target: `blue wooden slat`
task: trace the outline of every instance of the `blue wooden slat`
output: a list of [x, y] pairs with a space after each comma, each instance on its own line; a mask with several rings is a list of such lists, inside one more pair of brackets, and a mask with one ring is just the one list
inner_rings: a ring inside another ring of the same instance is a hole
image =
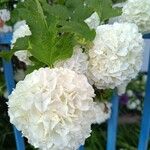
[[11, 44], [12, 34], [11, 32], [7, 33], [1, 33], [0, 36], [0, 44]]
[[107, 150], [116, 150], [116, 141], [117, 131], [118, 117], [119, 101], [119, 96], [114, 92], [112, 99], [112, 110], [111, 117], [108, 121], [107, 137]]
[[146, 87], [146, 93], [144, 103], [143, 117], [142, 118], [141, 128], [139, 141], [138, 150], [147, 150], [149, 138], [150, 128], [150, 58], [149, 60], [149, 64], [148, 77]]
[[[13, 69], [11, 61], [7, 62], [4, 60], [3, 59], [3, 64], [4, 72], [5, 80], [8, 93], [9, 94], [11, 94], [12, 91], [15, 86], [14, 80], [13, 77]], [[23, 138], [20, 132], [13, 126], [14, 133], [15, 137], [17, 150], [25, 150], [25, 146]], [[9, 33], [7, 34], [0, 34], [0, 44], [10, 44], [11, 39], [12, 35], [13, 34]]]

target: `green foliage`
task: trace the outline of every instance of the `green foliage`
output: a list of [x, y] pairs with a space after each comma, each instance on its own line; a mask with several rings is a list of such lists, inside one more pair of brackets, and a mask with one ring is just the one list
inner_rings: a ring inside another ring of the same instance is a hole
[[[18, 16], [20, 20], [26, 20], [32, 32], [32, 36], [30, 38], [29, 36], [28, 49], [32, 55], [40, 61], [50, 66], [54, 63], [54, 61], [61, 57], [60, 54], [64, 52], [65, 54], [65, 51], [61, 51], [58, 46], [58, 44], [60, 40], [58, 41], [58, 30], [57, 25], [58, 21], [56, 17], [49, 15], [50, 16], [45, 16], [44, 13], [45, 12], [41, 6], [40, 2], [37, 0], [28, 0], [23, 3], [20, 3], [17, 7], [19, 8], [14, 11], [14, 14], [18, 13], [19, 14]], [[47, 7], [51, 7], [49, 5], [45, 3], [46, 9], [47, 11]], [[63, 36], [60, 36], [59, 39], [63, 39], [62, 38]], [[64, 43], [60, 43], [62, 44], [62, 47], [64, 47]], [[68, 56], [66, 53], [66, 57], [69, 57], [70, 55]], [[67, 39], [68, 39], [67, 35], [66, 38]]]
[[[42, 0], [38, 1], [39, 0], [27, 0], [23, 3], [18, 4], [17, 9], [14, 10], [12, 17], [12, 22], [16, 22], [18, 20], [26, 20], [32, 32], [32, 36], [31, 36], [27, 39], [28, 41], [26, 47], [31, 53], [35, 58], [49, 66], [52, 66], [54, 62], [60, 60], [65, 59], [71, 56], [72, 54], [73, 48], [76, 43], [76, 36], [79, 36], [79, 39], [91, 40], [95, 39], [94, 38], [95, 33], [88, 28], [84, 23], [68, 22], [69, 17], [70, 15], [69, 11], [66, 6], [60, 5], [52, 5], [52, 6]], [[19, 42], [15, 44], [14, 51], [18, 50], [22, 44], [24, 39], [23, 37]]]
[[31, 37], [27, 37], [18, 39], [14, 46], [13, 50], [10, 52], [1, 52], [0, 57], [3, 57], [9, 59], [15, 51], [22, 50], [26, 49], [26, 50], [30, 51], [34, 58], [43, 63], [49, 66], [53, 66], [56, 61], [64, 59], [71, 57], [73, 51], [73, 47], [78, 44], [84, 45], [85, 46], [90, 44], [93, 40], [95, 36], [95, 31], [90, 29], [84, 21], [87, 18], [95, 11], [97, 11], [101, 19], [101, 21], [105, 21], [114, 16], [119, 14], [117, 10], [112, 8], [112, 2], [109, 0], [77, 0], [79, 1], [73, 0], [58, 0], [53, 3], [49, 4], [46, 0], [27, 0], [22, 3], [22, 2], [18, 4], [16, 9], [12, 13], [12, 23], [21, 20], [25, 20], [29, 26], [32, 33]]
[[102, 90], [95, 89], [96, 99], [94, 100], [97, 100], [101, 102], [105, 101], [103, 102], [107, 101], [110, 101], [112, 97], [113, 91], [112, 89], [108, 89]]
[[110, 0], [85, 0], [85, 3], [94, 9], [99, 15], [100, 17], [100, 19], [103, 23], [103, 21], [107, 21], [108, 19], [112, 17], [119, 16], [121, 14], [121, 10], [117, 8], [113, 8], [112, 5], [112, 1]]
[[105, 150], [106, 148], [105, 149], [106, 141], [106, 128], [105, 126], [93, 125], [92, 126], [92, 132], [90, 137], [86, 140], [85, 145], [85, 150]]
[[9, 0], [0, 0], [0, 9], [5, 8], [8, 6]]
[[[0, 0], [0, 9], [8, 9], [12, 10], [13, 8], [13, 4], [17, 3], [17, 1], [15, 0]], [[18, 1], [19, 1], [20, 0], [18, 0]]]

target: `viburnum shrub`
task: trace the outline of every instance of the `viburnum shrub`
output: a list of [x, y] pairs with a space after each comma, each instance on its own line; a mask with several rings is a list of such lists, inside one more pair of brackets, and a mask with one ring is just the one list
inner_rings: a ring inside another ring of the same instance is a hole
[[[143, 43], [142, 34], [149, 31], [150, 15], [149, 11], [150, 5], [149, 0], [146, 0], [136, 3], [137, 0], [128, 0], [126, 4], [122, 5], [123, 9], [113, 6], [112, 0], [57, 0], [53, 1], [39, 0], [22, 0], [17, 4], [12, 12], [10, 21], [13, 25], [13, 34], [11, 44], [11, 51], [4, 51], [0, 52], [0, 56], [6, 59], [10, 59], [14, 54], [21, 62], [25, 63], [27, 75], [23, 80], [18, 82], [12, 93], [8, 98], [8, 102], [10, 121], [13, 124], [22, 132], [23, 136], [27, 137], [29, 142], [37, 148], [45, 150], [77, 150], [81, 144], [83, 145], [86, 139], [90, 136], [91, 130], [91, 124], [96, 123], [100, 124], [110, 117], [111, 110], [111, 106], [108, 102], [113, 89], [117, 89], [119, 95], [124, 93], [127, 85], [132, 79], [136, 77], [141, 68], [143, 56]], [[110, 19], [119, 16], [115, 23], [110, 24]], [[145, 9], [142, 9], [145, 4], [147, 4]], [[134, 20], [138, 17], [138, 22]]]

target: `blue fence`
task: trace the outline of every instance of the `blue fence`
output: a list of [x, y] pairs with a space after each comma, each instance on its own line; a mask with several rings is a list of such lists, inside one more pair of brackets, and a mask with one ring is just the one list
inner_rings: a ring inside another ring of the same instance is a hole
[[[141, 124], [141, 129], [139, 137], [139, 141], [138, 150], [147, 150], [149, 138], [150, 130], [150, 60], [149, 62], [148, 77], [146, 87], [146, 94], [144, 102], [144, 109]], [[118, 116], [119, 102], [119, 98], [115, 92], [114, 93], [112, 99], [112, 112], [111, 117], [108, 121], [107, 140], [107, 150], [116, 150], [116, 140], [117, 132]], [[5, 62], [7, 61], [3, 60], [3, 64], [4, 72], [5, 79], [8, 93], [10, 94], [15, 86], [13, 78], [13, 69], [11, 61], [9, 62]], [[14, 127], [13, 126], [15, 138], [16, 140], [16, 144], [17, 150], [25, 150], [25, 146], [24, 141], [22, 137], [20, 132]], [[10, 43], [12, 36], [11, 32], [6, 34], [0, 34], [0, 45], [5, 45], [5, 50], [9, 50]], [[150, 40], [150, 35], [145, 35], [144, 38], [149, 38]], [[78, 149], [80, 150], [84, 150], [84, 147], [82, 146]]]

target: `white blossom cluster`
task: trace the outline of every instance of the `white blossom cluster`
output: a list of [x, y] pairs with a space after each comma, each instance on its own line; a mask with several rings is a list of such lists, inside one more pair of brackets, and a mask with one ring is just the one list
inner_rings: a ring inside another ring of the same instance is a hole
[[[14, 29], [13, 36], [11, 43], [12, 44], [11, 47], [12, 49], [14, 46], [14, 45], [17, 40], [17, 39], [22, 38], [26, 36], [30, 36], [31, 34], [31, 32], [29, 26], [27, 25], [25, 20], [21, 21], [19, 21], [14, 25]], [[17, 56], [18, 59], [23, 62], [27, 65], [32, 65], [32, 63], [29, 58], [31, 56], [32, 56], [30, 52], [26, 50], [22, 50], [15, 52], [14, 55]]]
[[9, 10], [5, 9], [0, 9], [0, 19], [1, 19], [5, 22], [9, 20], [10, 20], [10, 14]]
[[76, 73], [85, 74], [86, 74], [88, 65], [88, 56], [87, 54], [83, 52], [82, 48], [79, 46], [75, 46], [74, 48], [72, 57], [67, 59], [67, 60], [62, 61], [55, 63], [55, 65], [53, 66], [57, 67], [61, 67], [70, 69], [76, 72]]
[[[139, 33], [138, 26], [141, 32], [145, 32], [150, 31], [150, 0], [128, 0], [123, 6], [122, 15], [117, 19], [119, 23], [100, 25], [100, 19], [97, 13], [95, 12], [88, 18], [83, 21], [92, 29], [96, 30], [96, 36], [90, 49], [84, 51], [81, 45], [74, 46], [72, 57], [55, 63], [53, 69], [48, 68], [41, 68], [27, 75], [24, 80], [18, 82], [12, 93], [8, 98], [8, 111], [10, 118], [10, 122], [15, 125], [35, 148], [39, 148], [43, 150], [77, 150], [80, 146], [84, 144], [86, 138], [90, 137], [91, 129], [91, 124], [96, 123], [101, 123], [110, 117], [111, 109], [111, 105], [108, 103], [101, 103], [93, 100], [95, 96], [93, 85], [98, 89], [110, 89], [118, 88], [118, 93], [121, 94], [125, 92], [126, 85], [130, 82], [131, 79], [135, 78], [141, 68], [143, 55], [143, 43], [142, 34]], [[15, 23], [12, 41], [12, 49], [17, 39], [32, 35], [28, 25], [27, 25], [25, 20]], [[22, 63], [23, 62], [27, 65], [33, 65], [29, 58], [33, 55], [26, 50], [21, 50], [14, 53]], [[17, 81], [25, 77], [23, 73], [20, 69], [20, 75], [16, 73], [15, 78]]]
[[0, 27], [0, 33], [3, 32], [5, 33], [10, 32], [12, 31], [12, 27], [5, 24], [6, 21], [10, 20], [10, 14], [9, 10], [5, 9], [0, 9], [0, 21], [1, 19], [2, 23], [5, 23], [1, 25], [3, 26]]
[[128, 0], [126, 4], [123, 6], [121, 20], [122, 18], [122, 22], [123, 21], [134, 23], [138, 26], [140, 31], [144, 33], [146, 32], [150, 32], [150, 0]]
[[87, 78], [83, 75], [78, 74], [68, 69], [62, 68], [56, 68], [52, 69], [48, 68], [42, 68], [37, 70], [26, 76], [24, 80], [19, 82], [16, 87], [12, 93], [9, 97], [8, 107], [9, 107], [8, 111], [10, 118], [10, 122], [16, 126], [18, 130], [21, 130], [24, 136], [28, 138], [29, 142], [37, 148], [44, 150], [74, 150], [78, 149], [80, 145], [84, 144], [86, 138], [90, 136], [92, 123], [100, 123], [106, 120], [110, 115], [110, 104], [107, 105], [107, 114], [105, 111], [106, 107], [104, 104], [100, 103], [93, 102], [93, 97], [95, 96], [93, 87], [88, 83]]
[[131, 79], [136, 77], [137, 74], [140, 70], [142, 64], [143, 50], [143, 42], [142, 35], [138, 32], [138, 28], [135, 24], [125, 23], [115, 23], [112, 25], [102, 25], [97, 28], [96, 32], [96, 36], [94, 41], [94, 45], [92, 49], [90, 49], [89, 54], [90, 59], [89, 60], [88, 73], [88, 77], [91, 83], [95, 85], [98, 89], [105, 89], [110, 88], [114, 89], [114, 88], [122, 85], [123, 84], [128, 83]]
[[30, 36], [31, 34], [31, 32], [29, 26], [27, 25], [25, 20], [21, 21], [20, 21], [15, 24], [14, 27], [13, 37], [11, 42], [12, 44], [12, 48], [13, 46], [13, 44], [18, 40], [16, 39], [22, 38], [26, 36]]

